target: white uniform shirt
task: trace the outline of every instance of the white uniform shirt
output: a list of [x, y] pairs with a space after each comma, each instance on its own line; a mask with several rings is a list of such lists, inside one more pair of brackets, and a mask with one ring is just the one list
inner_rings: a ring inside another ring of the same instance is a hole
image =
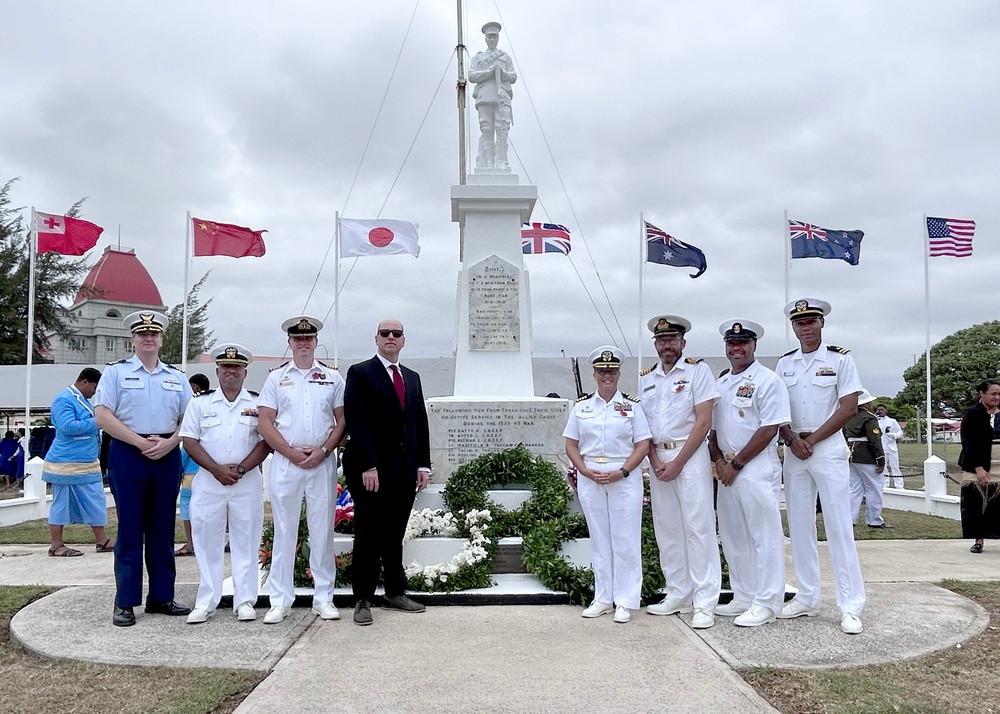
[[256, 398], [244, 387], [231, 404], [219, 388], [193, 398], [186, 409], [179, 435], [196, 439], [217, 464], [237, 464], [249, 454], [261, 439], [257, 431], [258, 417], [258, 406]]
[[315, 360], [309, 369], [301, 370], [291, 362], [270, 372], [262, 388], [258, 401], [259, 405], [276, 410], [275, 427], [292, 448], [321, 445], [337, 424], [333, 410], [344, 405], [345, 382], [338, 372]]
[[187, 379], [182, 372], [159, 361], [152, 372], [147, 371], [137, 356], [105, 366], [94, 397], [94, 406], [105, 406], [127, 427], [138, 434], [155, 434], [174, 433], [192, 396], [192, 392]]
[[623, 461], [633, 453], [635, 443], [651, 437], [647, 421], [639, 404], [632, 398], [625, 397], [620, 391], [616, 391], [611, 401], [607, 403], [597, 392], [575, 403], [562, 436], [579, 441], [579, 450], [585, 461], [592, 461], [597, 457], [605, 457], [610, 461]]
[[821, 342], [816, 351], [804, 356], [800, 348], [780, 357], [775, 370], [788, 389], [791, 413], [791, 429], [797, 432], [816, 430], [837, 410], [840, 399], [851, 394], [861, 392], [863, 388], [856, 366], [850, 354], [840, 352]]
[[[742, 372], [738, 374], [727, 373], [716, 382], [720, 398], [713, 407], [713, 424], [720, 449], [724, 453], [737, 453], [748, 443], [755, 432], [762, 426], [780, 426], [790, 421], [790, 412], [788, 394], [784, 384], [773, 371], [755, 361]], [[776, 434], [770, 445], [777, 442]]]
[[885, 417], [878, 418], [879, 426], [882, 433], [882, 442], [884, 451], [898, 452], [897, 440], [902, 438], [902, 431], [898, 421], [886, 415]]
[[719, 398], [715, 378], [705, 362], [689, 363], [682, 356], [668, 372], [664, 374], [662, 361], [650, 372], [640, 377], [640, 395], [642, 409], [648, 421], [654, 442], [660, 443], [687, 439], [696, 422], [694, 407], [706, 401], [714, 401]]

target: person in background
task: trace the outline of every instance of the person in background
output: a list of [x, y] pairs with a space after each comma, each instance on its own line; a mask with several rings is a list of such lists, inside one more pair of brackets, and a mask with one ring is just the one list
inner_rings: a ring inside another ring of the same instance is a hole
[[8, 429], [0, 443], [0, 473], [3, 477], [4, 489], [11, 488], [14, 484], [17, 468], [17, 455], [19, 447], [14, 431]]
[[862, 499], [865, 503], [865, 521], [869, 528], [882, 529], [892, 528], [882, 517], [883, 472], [885, 460], [882, 448], [882, 436], [878, 418], [869, 408], [874, 398], [865, 388], [858, 397], [858, 411], [842, 429], [850, 450], [850, 491], [852, 515], [856, 525]]
[[963, 538], [973, 538], [974, 542], [969, 551], [978, 554], [983, 552], [984, 538], [1000, 539], [1000, 485], [997, 478], [991, 474], [992, 445], [996, 427], [1000, 420], [1000, 384], [994, 379], [985, 379], [976, 386], [979, 398], [975, 405], [968, 409], [961, 423], [961, 450], [958, 461], [959, 466], [968, 476], [960, 491]]
[[884, 482], [883, 487], [890, 487], [890, 477], [892, 487], [900, 489], [905, 488], [899, 461], [899, 454], [897, 442], [902, 438], [903, 434], [898, 421], [888, 415], [885, 404], [878, 404], [876, 408], [876, 414], [881, 432], [882, 447], [885, 458]]
[[[193, 543], [190, 513], [190, 504], [192, 493], [192, 483], [195, 475], [200, 468], [187, 453], [182, 443], [181, 449], [182, 459], [182, 472], [181, 487], [179, 497], [179, 509], [185, 534], [186, 542], [175, 552], [175, 556], [193, 556], [195, 552]], [[194, 397], [210, 390], [210, 382], [208, 377], [201, 373], [196, 373], [188, 379]]]
[[51, 406], [51, 418], [55, 428], [55, 438], [45, 457], [41, 479], [51, 485], [53, 499], [50, 507], [49, 520], [51, 543], [48, 554], [55, 557], [74, 557], [83, 555], [82, 551], [66, 546], [63, 537], [64, 525], [78, 523], [90, 525], [93, 531], [98, 553], [114, 552], [114, 544], [105, 531], [107, 520], [106, 498], [98, 459], [100, 447], [99, 429], [89, 399], [93, 397], [102, 374], [94, 368], [84, 368], [74, 384], [61, 391], [55, 398]]
[[618, 390], [623, 352], [612, 346], [601, 346], [590, 354], [597, 391], [578, 399], [571, 412], [564, 433], [566, 454], [576, 469], [575, 480], [581, 506], [588, 524], [595, 582], [593, 603], [582, 612], [583, 618], [595, 618], [613, 611], [616, 624], [630, 622], [630, 610], [640, 608], [642, 577], [641, 537], [643, 481], [639, 472], [630, 479], [646, 456], [651, 438], [647, 421], [637, 399]]

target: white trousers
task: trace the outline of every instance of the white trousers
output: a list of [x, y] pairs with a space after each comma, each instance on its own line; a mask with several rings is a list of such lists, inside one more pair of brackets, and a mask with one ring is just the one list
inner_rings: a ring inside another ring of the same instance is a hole
[[[628, 477], [607, 485], [601, 485], [583, 476], [578, 477], [578, 494], [590, 534], [591, 556], [595, 579], [595, 601], [611, 603], [631, 609], [640, 608], [642, 578], [641, 529], [643, 486], [641, 474], [636, 470]], [[620, 469], [623, 463], [601, 464], [586, 462], [587, 467], [604, 471]]]
[[[667, 599], [688, 603], [708, 613], [714, 613], [721, 587], [721, 567], [713, 504], [713, 487], [707, 444], [700, 447], [686, 464], [679, 477], [669, 482], [659, 481], [652, 472], [650, 478], [651, 502], [654, 526], [661, 564], [666, 581]], [[661, 461], [671, 461], [682, 447], [669, 450], [657, 449], [657, 455]]]
[[330, 603], [333, 599], [336, 571], [333, 536], [336, 500], [335, 459], [327, 459], [314, 469], [305, 470], [293, 465], [282, 455], [274, 452], [269, 478], [269, 489], [274, 527], [274, 537], [271, 568], [268, 580], [271, 607], [291, 607], [294, 601], [293, 570], [302, 502], [305, 497], [308, 529], [309, 566], [314, 582], [313, 604]]
[[236, 485], [224, 486], [208, 471], [200, 469], [193, 479], [190, 509], [192, 538], [199, 570], [200, 582], [194, 607], [213, 612], [221, 600], [224, 571], [224, 552], [228, 522], [234, 595], [233, 610], [246, 601], [256, 604], [258, 593], [258, 565], [263, 519], [262, 476], [259, 469], [255, 468], [245, 474]]
[[849, 474], [849, 450], [843, 437], [836, 434], [813, 446], [813, 456], [804, 461], [796, 458], [789, 448], [785, 450], [784, 470], [785, 496], [795, 576], [800, 590], [795, 597], [808, 607], [818, 607], [820, 602], [820, 567], [817, 547], [816, 504], [817, 492], [820, 497], [836, 589], [836, 599], [839, 611], [860, 616], [865, 603], [865, 590], [853, 534], [853, 520], [850, 509]]
[[883, 499], [882, 495], [883, 483], [883, 476], [877, 473], [875, 464], [850, 463], [850, 491], [852, 522], [856, 524], [862, 499], [865, 503], [865, 521], [867, 525], [873, 526], [882, 525], [884, 521], [882, 515]]
[[890, 476], [892, 480], [892, 487], [901, 489], [905, 488], [903, 479], [899, 463], [899, 457], [898, 450], [889, 451], [888, 449], [884, 451], [886, 465], [884, 471], [884, 486], [888, 488], [890, 481]]
[[785, 588], [784, 538], [780, 514], [781, 465], [773, 446], [747, 463], [730, 486], [719, 484], [717, 500], [719, 530], [729, 570], [730, 583], [734, 594], [734, 600], [762, 606], [777, 613], [783, 605]]

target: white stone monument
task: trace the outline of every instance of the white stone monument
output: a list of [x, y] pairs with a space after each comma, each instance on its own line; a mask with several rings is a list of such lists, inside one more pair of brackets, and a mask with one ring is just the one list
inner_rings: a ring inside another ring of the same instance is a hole
[[[477, 167], [464, 185], [451, 186], [452, 219], [463, 227], [463, 265], [458, 281], [456, 313], [455, 374], [454, 396], [427, 400], [435, 483], [444, 482], [457, 467], [483, 453], [524, 444], [531, 452], [565, 464], [563, 431], [568, 414], [569, 400], [535, 396], [531, 361], [532, 345], [529, 283], [521, 246], [521, 224], [529, 221], [537, 196], [536, 186], [522, 185], [506, 164], [506, 130], [509, 126], [509, 83], [515, 79], [509, 57], [495, 48], [499, 23], [488, 23], [483, 27], [489, 49], [473, 58], [470, 79], [477, 83], [477, 107], [484, 136], [489, 128], [490, 139], [481, 143]], [[483, 113], [477, 69], [499, 81], [500, 97], [508, 103], [501, 113]]]

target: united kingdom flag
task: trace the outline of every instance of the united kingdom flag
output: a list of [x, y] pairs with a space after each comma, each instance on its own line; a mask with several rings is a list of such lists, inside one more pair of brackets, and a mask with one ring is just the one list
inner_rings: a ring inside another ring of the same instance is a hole
[[559, 224], [541, 223], [522, 223], [522, 254], [561, 253], [567, 255], [571, 251], [570, 233], [567, 228]]

